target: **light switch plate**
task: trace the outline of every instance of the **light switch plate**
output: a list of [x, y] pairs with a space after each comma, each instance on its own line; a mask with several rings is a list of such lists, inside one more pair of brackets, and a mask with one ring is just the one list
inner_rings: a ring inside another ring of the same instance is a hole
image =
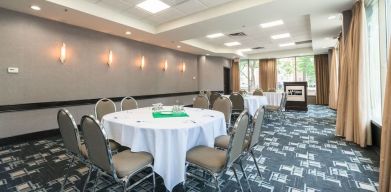
[[19, 68], [15, 67], [8, 67], [7, 70], [7, 72], [11, 74], [15, 74], [19, 73]]

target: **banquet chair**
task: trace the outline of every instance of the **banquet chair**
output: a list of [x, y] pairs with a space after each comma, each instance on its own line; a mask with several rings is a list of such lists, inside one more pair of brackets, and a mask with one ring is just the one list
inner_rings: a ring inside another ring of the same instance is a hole
[[[155, 176], [152, 165], [153, 161], [153, 157], [149, 153], [143, 152], [132, 152], [129, 150], [125, 150], [114, 155], [109, 148], [109, 143], [104, 128], [103, 130], [98, 121], [92, 116], [88, 115], [82, 117], [81, 124], [81, 129], [83, 130], [89, 158], [94, 170], [95, 168], [98, 172], [94, 182], [93, 191], [95, 191], [99, 177], [103, 175], [111, 178], [115, 181], [122, 184], [124, 191], [126, 191], [132, 188], [151, 176], [153, 179], [153, 187], [155, 190]], [[150, 168], [152, 172], [128, 187], [130, 178], [136, 174], [146, 169], [146, 168]], [[90, 171], [88, 178], [91, 174]]]
[[243, 89], [241, 89], [240, 91], [239, 89], [239, 94], [242, 95], [246, 95], [247, 93], [247, 91]]
[[217, 98], [221, 97], [221, 94], [217, 92], [213, 92], [213, 94], [212, 92], [209, 98], [209, 100], [210, 108], [212, 108], [214, 104], [214, 102], [215, 102]]
[[128, 110], [136, 109], [138, 108], [138, 104], [136, 100], [132, 97], [124, 97], [121, 102], [121, 111]]
[[276, 92], [276, 89], [274, 88], [270, 88], [269, 87], [268, 92]]
[[207, 97], [205, 96], [207, 95], [198, 95], [193, 102], [193, 108], [209, 109], [209, 101]]
[[282, 95], [281, 99], [280, 104], [279, 106], [270, 105], [266, 105], [265, 107], [265, 111], [269, 118], [270, 120], [272, 113], [277, 113], [277, 114], [281, 119], [281, 117], [285, 119], [285, 114], [282, 112], [286, 110], [285, 109], [287, 98], [287, 94], [285, 93], [281, 93]]
[[[230, 169], [232, 170], [240, 188], [243, 192], [243, 188], [237, 174], [235, 167], [236, 164], [239, 164], [251, 192], [251, 189], [247, 179], [247, 176], [243, 169], [242, 163], [240, 159], [243, 153], [243, 145], [248, 127], [249, 119], [248, 111], [244, 110], [241, 114], [235, 123], [235, 128], [237, 131], [230, 139], [229, 143], [228, 150], [224, 151], [209, 147], [205, 146], [197, 146], [189, 150], [186, 155], [187, 167], [194, 167], [203, 171], [211, 175], [213, 179], [215, 187], [220, 192], [220, 187], [218, 179], [228, 170]], [[208, 182], [207, 180], [203, 178], [191, 173], [187, 168], [187, 175], [191, 176], [198, 179]]]
[[213, 110], [219, 111], [223, 113], [225, 118], [225, 120], [227, 127], [228, 131], [230, 129], [231, 121], [232, 107], [232, 103], [230, 99], [222, 96], [218, 97], [220, 98], [217, 98], [213, 105]]
[[[63, 191], [67, 181], [69, 174], [71, 166], [75, 161], [76, 159], [78, 160], [90, 168], [89, 171], [91, 170], [90, 164], [87, 159], [88, 159], [87, 149], [85, 145], [81, 143], [80, 138], [79, 131], [77, 126], [73, 117], [68, 110], [64, 109], [60, 109], [57, 114], [57, 121], [67, 154], [72, 157], [72, 159], [67, 168], [61, 188], [61, 191]], [[84, 192], [88, 180], [88, 177], [84, 184], [83, 190]]]
[[206, 91], [205, 92], [208, 99], [209, 101], [210, 99], [210, 97], [212, 93], [212, 92], [208, 90]]
[[253, 93], [253, 95], [259, 96], [263, 96], [263, 91], [260, 89], [256, 89]]
[[232, 104], [232, 111], [233, 121], [237, 120], [236, 119], [241, 113], [244, 109], [244, 99], [242, 95], [238, 93], [232, 93], [229, 98], [231, 100]]
[[[101, 122], [103, 116], [107, 114], [116, 112], [116, 107], [115, 103], [111, 100], [107, 98], [103, 98], [98, 101], [95, 106], [95, 117], [99, 120], [97, 121]], [[113, 152], [117, 151], [121, 146], [120, 144], [113, 140], [110, 140], [110, 147]]]

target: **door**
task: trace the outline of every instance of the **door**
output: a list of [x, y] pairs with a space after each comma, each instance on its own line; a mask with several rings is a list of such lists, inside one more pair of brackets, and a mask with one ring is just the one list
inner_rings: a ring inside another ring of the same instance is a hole
[[231, 93], [231, 82], [230, 77], [231, 75], [230, 68], [228, 68], [224, 67], [224, 94], [228, 95], [229, 94]]

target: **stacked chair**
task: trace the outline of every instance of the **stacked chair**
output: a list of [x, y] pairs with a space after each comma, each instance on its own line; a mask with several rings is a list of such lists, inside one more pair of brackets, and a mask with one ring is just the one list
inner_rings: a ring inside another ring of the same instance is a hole
[[238, 93], [232, 93], [229, 98], [231, 100], [232, 104], [232, 118], [234, 122], [236, 119], [241, 113], [244, 109], [244, 99], [242, 95]]
[[216, 100], [216, 99], [221, 97], [221, 94], [217, 92], [213, 92], [213, 94], [212, 92], [209, 98], [210, 106], [210, 108], [213, 108], [214, 103]]

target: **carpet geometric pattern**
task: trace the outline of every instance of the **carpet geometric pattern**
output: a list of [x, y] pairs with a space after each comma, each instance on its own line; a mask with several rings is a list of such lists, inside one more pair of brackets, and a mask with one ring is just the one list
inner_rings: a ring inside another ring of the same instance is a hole
[[[358, 191], [377, 191], [378, 187], [379, 163], [379, 155], [374, 148], [361, 148], [357, 145], [346, 141], [334, 135], [336, 112], [324, 106], [310, 105], [308, 112], [299, 112], [295, 111], [285, 112], [285, 120], [280, 119], [275, 114], [266, 120], [262, 128], [261, 143], [255, 148], [255, 153], [263, 178], [258, 177], [256, 169], [251, 158], [247, 158], [244, 162], [245, 170], [249, 178], [252, 191], [285, 192], [310, 192], [331, 191], [335, 192]], [[39, 140], [29, 141], [12, 145], [0, 146], [0, 191], [18, 191], [22, 192], [33, 191], [59, 191], [67, 165], [72, 159], [65, 154], [61, 138], [58, 136]], [[80, 191], [89, 169], [81, 163], [76, 161], [72, 166], [68, 184], [67, 184], [64, 191]], [[232, 171], [228, 171], [220, 178], [221, 190], [231, 192], [240, 191]], [[194, 178], [188, 177], [186, 185], [186, 191], [196, 192], [201, 191], [213, 191], [213, 188]], [[116, 184], [109, 178], [102, 177], [98, 182], [98, 191], [122, 191], [121, 186]], [[147, 179], [131, 191], [152, 191], [151, 179]], [[158, 175], [156, 191], [165, 191], [162, 179]], [[240, 171], [238, 171], [239, 177], [244, 188], [249, 189]], [[134, 177], [131, 182], [138, 179], [149, 172], [149, 170]], [[173, 191], [183, 191], [182, 186], [178, 185]], [[87, 187], [92, 187], [92, 181]], [[91, 180], [96, 176], [93, 173]]]

